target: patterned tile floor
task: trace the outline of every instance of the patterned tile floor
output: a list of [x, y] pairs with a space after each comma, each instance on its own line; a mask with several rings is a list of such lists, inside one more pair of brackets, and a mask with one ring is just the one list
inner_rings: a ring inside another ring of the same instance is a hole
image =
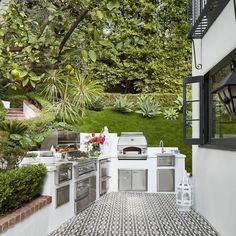
[[155, 236], [220, 236], [209, 223], [200, 215], [193, 210], [186, 212], [179, 212], [175, 204], [175, 194], [155, 194], [143, 193], [119, 192], [117, 193], [110, 193], [105, 195], [88, 208], [64, 224], [58, 229], [50, 234], [49, 236]]

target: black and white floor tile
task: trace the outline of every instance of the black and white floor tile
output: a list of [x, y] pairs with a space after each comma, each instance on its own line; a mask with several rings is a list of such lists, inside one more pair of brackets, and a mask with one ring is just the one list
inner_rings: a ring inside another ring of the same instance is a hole
[[116, 193], [110, 193], [105, 195], [88, 208], [50, 234], [49, 236], [220, 236], [209, 223], [200, 215], [193, 210], [186, 212], [179, 212], [175, 204], [175, 194], [157, 194], [126, 192], [120, 192]]

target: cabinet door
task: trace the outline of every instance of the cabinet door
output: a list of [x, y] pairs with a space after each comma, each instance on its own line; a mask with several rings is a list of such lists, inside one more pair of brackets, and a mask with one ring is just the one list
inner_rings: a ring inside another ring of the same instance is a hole
[[157, 191], [160, 192], [174, 192], [175, 190], [175, 170], [173, 169], [158, 169], [157, 172], [158, 173], [157, 176], [158, 178], [157, 183], [158, 183], [157, 187]]
[[118, 172], [119, 184], [119, 190], [122, 191], [128, 191], [132, 190], [131, 173], [132, 173], [131, 170], [120, 170], [119, 168]]
[[96, 200], [96, 176], [92, 176], [91, 178], [90, 176], [90, 202], [92, 202]]
[[135, 191], [147, 191], [147, 170], [132, 170], [132, 190]]

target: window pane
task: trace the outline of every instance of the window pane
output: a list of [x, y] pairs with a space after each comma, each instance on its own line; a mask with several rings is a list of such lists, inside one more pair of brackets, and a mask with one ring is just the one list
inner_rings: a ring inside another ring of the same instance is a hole
[[223, 104], [221, 102], [216, 94], [214, 95], [213, 96], [213, 116], [212, 122], [213, 120], [212, 133], [212, 137], [215, 138], [229, 138], [236, 137], [236, 116], [230, 116], [227, 111]]
[[225, 81], [227, 77], [232, 71], [231, 72], [231, 68], [230, 64], [228, 64], [222, 68], [217, 72], [213, 75], [212, 76], [212, 89], [215, 90], [215, 89], [220, 87]]
[[200, 138], [199, 128], [200, 122], [201, 121], [189, 121], [187, 122], [186, 123], [186, 138], [190, 139], [193, 138]]
[[231, 91], [232, 96], [235, 97], [236, 97], [236, 86], [232, 86]]

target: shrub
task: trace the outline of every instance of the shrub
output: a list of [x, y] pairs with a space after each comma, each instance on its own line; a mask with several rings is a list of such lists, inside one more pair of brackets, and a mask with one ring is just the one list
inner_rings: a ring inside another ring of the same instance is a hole
[[119, 112], [126, 113], [132, 112], [133, 103], [128, 101], [127, 97], [125, 96], [121, 96], [117, 98], [116, 98], [114, 106], [114, 110]]
[[15, 120], [10, 120], [12, 121], [7, 121], [0, 123], [0, 130], [3, 131], [7, 132], [11, 134], [17, 134], [21, 135], [25, 133], [27, 129], [27, 126], [22, 123], [22, 122]]
[[99, 111], [103, 110], [105, 104], [103, 99], [100, 97], [97, 97], [93, 98], [88, 106], [89, 111], [90, 110]]
[[[110, 93], [105, 93], [104, 96], [105, 106], [112, 106], [114, 105], [117, 98], [122, 97], [127, 97], [128, 101], [132, 102], [135, 105], [133, 106], [137, 106], [139, 102], [139, 98], [143, 95], [141, 94], [128, 94]], [[161, 107], [166, 107], [173, 106], [177, 96], [178, 96], [178, 94], [168, 93], [163, 94], [157, 93], [148, 93], [150, 94], [145, 94], [154, 98], [152, 99], [156, 102], [158, 102]]]
[[145, 117], [149, 117], [149, 118], [154, 116], [160, 113], [161, 113], [160, 110], [159, 104], [154, 100], [154, 98], [149, 95], [145, 95], [140, 98], [139, 101], [140, 110], [136, 111], [136, 112], [141, 114]]
[[23, 105], [23, 101], [27, 98], [25, 95], [12, 95], [8, 97], [9, 102], [10, 100], [11, 108], [17, 108]]
[[169, 108], [165, 110], [163, 114], [165, 119], [170, 120], [176, 120], [178, 117], [178, 111], [174, 108]]
[[6, 213], [11, 210], [17, 209], [25, 203], [40, 195], [43, 184], [44, 178], [46, 174], [46, 167], [41, 164], [39, 165], [31, 165], [24, 167], [6, 171], [0, 173], [0, 214]]
[[182, 97], [178, 95], [177, 99], [174, 101], [176, 110], [178, 112], [182, 112], [183, 110], [183, 98]]

